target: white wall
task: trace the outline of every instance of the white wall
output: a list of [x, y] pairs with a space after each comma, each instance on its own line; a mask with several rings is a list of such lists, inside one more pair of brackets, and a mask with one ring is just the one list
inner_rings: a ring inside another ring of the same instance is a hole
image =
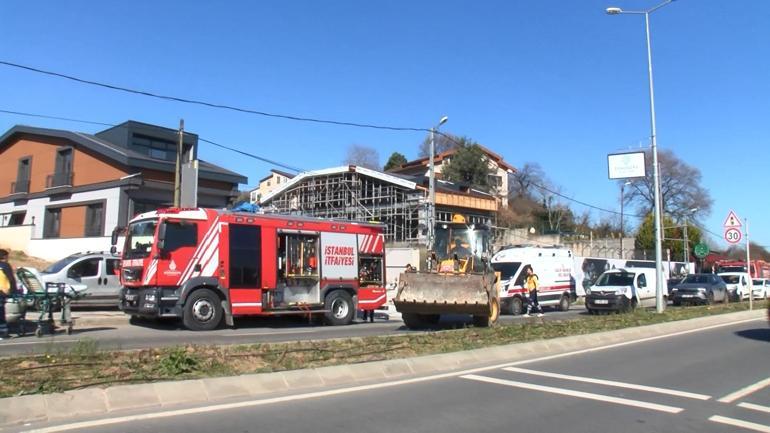
[[22, 211], [26, 211], [24, 225], [32, 225], [34, 220], [34, 227], [32, 234], [32, 239], [38, 239], [43, 237], [45, 207], [52, 204], [61, 205], [76, 205], [81, 202], [85, 202], [97, 200], [106, 200], [105, 209], [104, 236], [110, 235], [114, 227], [117, 225], [119, 213], [120, 193], [120, 186], [108, 189], [76, 193], [72, 194], [71, 198], [67, 200], [51, 201], [49, 197], [30, 199], [25, 205], [15, 206], [13, 202], [4, 203], [0, 204], [0, 214]]
[[28, 244], [29, 244], [33, 227], [29, 225], [22, 226], [16, 226], [0, 227], [0, 247], [7, 249], [27, 252]]
[[55, 261], [77, 252], [94, 251], [109, 251], [111, 246], [110, 243], [110, 237], [89, 237], [87, 238], [45, 239], [33, 239], [29, 242], [26, 254], [32, 256], [41, 258], [48, 261]]

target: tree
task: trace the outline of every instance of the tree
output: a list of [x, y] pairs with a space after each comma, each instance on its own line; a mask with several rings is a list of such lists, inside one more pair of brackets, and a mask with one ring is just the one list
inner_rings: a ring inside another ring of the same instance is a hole
[[509, 175], [509, 182], [510, 188], [509, 199], [513, 199], [525, 197], [531, 198], [536, 197], [535, 190], [536, 186], [543, 185], [549, 183], [543, 170], [538, 163], [533, 163], [527, 162], [519, 169]]
[[[436, 133], [434, 137], [435, 154], [437, 155], [444, 152], [461, 147], [464, 145], [470, 144], [470, 140], [465, 137], [458, 137], [451, 134], [444, 133], [440, 134]], [[422, 158], [428, 158], [430, 154], [430, 135], [429, 133], [420, 145], [418, 155]]]
[[477, 189], [484, 191], [490, 191], [492, 187], [489, 177], [495, 174], [490, 167], [486, 156], [478, 144], [473, 143], [470, 145], [463, 145], [442, 168], [442, 177], [447, 180], [458, 183], [465, 184]]
[[[697, 208], [700, 215], [709, 215], [713, 201], [708, 191], [701, 186], [701, 173], [699, 169], [689, 165], [669, 150], [659, 150], [658, 155], [661, 192], [661, 200], [663, 212], [671, 216], [677, 221], [683, 220], [684, 215], [689, 215], [692, 209]], [[640, 213], [645, 214], [653, 210], [654, 195], [651, 151], [646, 151], [646, 177], [634, 180], [630, 186], [626, 188], [625, 200], [626, 204], [636, 204]], [[624, 179], [619, 183], [625, 183]]]
[[[676, 224], [672, 218], [665, 216], [661, 222], [663, 226], [663, 235], [662, 246], [663, 260], [667, 260], [667, 250], [670, 250], [671, 261], [681, 261], [683, 258], [683, 250], [684, 246], [683, 235], [683, 226]], [[654, 221], [652, 213], [649, 213], [639, 227], [636, 235], [635, 246], [636, 250], [649, 251], [653, 254], [655, 249], [654, 228]], [[692, 250], [695, 245], [701, 242], [702, 237], [702, 233], [700, 229], [692, 225], [688, 224], [688, 237], [689, 253], [688, 257], [692, 256]]]
[[347, 150], [346, 157], [343, 161], [343, 164], [350, 165], [354, 165], [380, 171], [381, 168], [379, 160], [379, 154], [377, 150], [371, 147], [357, 144], [351, 144]]
[[405, 156], [398, 152], [393, 152], [384, 166], [384, 170], [387, 171], [400, 166], [408, 162]]

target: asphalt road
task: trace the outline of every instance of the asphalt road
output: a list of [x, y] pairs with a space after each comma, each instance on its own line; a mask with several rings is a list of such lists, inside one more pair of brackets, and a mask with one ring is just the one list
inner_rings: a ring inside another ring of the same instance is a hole
[[420, 382], [405, 380], [391, 386], [382, 383], [334, 390], [318, 389], [325, 393], [277, 396], [267, 400], [238, 401], [216, 406], [188, 407], [184, 413], [152, 419], [125, 418], [121, 423], [78, 429], [82, 433], [133, 432], [287, 432], [310, 431], [322, 433], [355, 432], [432, 432], [453, 433], [548, 432], [567, 431], [571, 433], [624, 432], [770, 432], [770, 367], [770, 330], [763, 318], [740, 324], [708, 328], [684, 334], [650, 338], [642, 342], [599, 350], [518, 362], [505, 367], [495, 366], [482, 371], [464, 372]]
[[[348, 326], [326, 326], [309, 324], [306, 318], [292, 317], [258, 318], [242, 318], [235, 321], [237, 327], [203, 332], [194, 332], [182, 328], [180, 321], [148, 322], [132, 325], [113, 320], [111, 324], [100, 325], [97, 320], [90, 325], [79, 325], [77, 321], [72, 336], [59, 331], [53, 336], [37, 337], [30, 335], [0, 341], [0, 357], [31, 353], [43, 353], [65, 349], [73, 346], [83, 339], [95, 340], [101, 349], [133, 349], [191, 344], [251, 344], [255, 343], [329, 339], [399, 334], [424, 331], [412, 331], [405, 327], [401, 320], [389, 320], [380, 314], [374, 323], [365, 323], [359, 320]], [[586, 311], [582, 305], [575, 305], [567, 312], [546, 309], [546, 313], [542, 320], [563, 320], [578, 317]], [[438, 329], [449, 329], [470, 325], [470, 316], [450, 316], [442, 319]], [[503, 315], [500, 320], [506, 322], [541, 319]], [[76, 311], [73, 316], [84, 315]]]

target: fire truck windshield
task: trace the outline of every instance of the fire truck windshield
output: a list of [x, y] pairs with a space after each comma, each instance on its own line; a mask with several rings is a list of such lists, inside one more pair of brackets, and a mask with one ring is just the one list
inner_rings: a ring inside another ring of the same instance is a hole
[[144, 220], [132, 223], [128, 226], [124, 250], [124, 259], [131, 259], [144, 258], [149, 256], [154, 241], [157, 224], [157, 220], [154, 219], [150, 220]]
[[474, 227], [474, 226], [442, 224], [436, 230], [435, 249], [438, 259], [443, 260], [453, 258], [456, 254], [458, 259], [471, 257], [476, 261], [480, 261], [483, 253], [488, 251], [489, 239], [489, 231], [485, 228]]

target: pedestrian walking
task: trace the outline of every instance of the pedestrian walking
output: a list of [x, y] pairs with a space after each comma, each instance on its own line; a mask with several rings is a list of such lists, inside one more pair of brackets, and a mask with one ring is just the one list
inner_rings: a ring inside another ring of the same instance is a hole
[[6, 299], [12, 295], [16, 288], [16, 283], [13, 270], [8, 262], [9, 251], [0, 248], [0, 339], [7, 338], [8, 336], [8, 327], [6, 322], [5, 307]]
[[529, 294], [526, 313], [523, 317], [530, 317], [530, 313], [537, 310], [537, 317], [542, 317], [544, 314], [541, 306], [538, 301], [538, 294], [539, 282], [538, 278], [533, 269], [529, 264], [526, 269], [526, 276], [525, 288]]

